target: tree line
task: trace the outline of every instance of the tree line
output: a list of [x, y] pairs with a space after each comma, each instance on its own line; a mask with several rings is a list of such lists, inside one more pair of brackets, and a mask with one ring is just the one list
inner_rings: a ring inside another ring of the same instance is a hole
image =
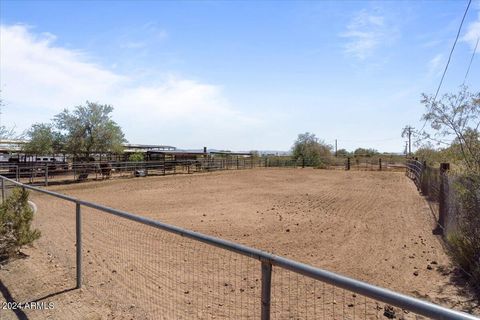
[[292, 147], [292, 159], [299, 161], [304, 161], [312, 166], [319, 167], [325, 167], [329, 165], [334, 155], [340, 157], [371, 157], [380, 155], [380, 152], [372, 148], [358, 148], [351, 152], [350, 152], [345, 149], [340, 149], [334, 154], [333, 146], [318, 138], [313, 133], [307, 132], [305, 133], [299, 134]]

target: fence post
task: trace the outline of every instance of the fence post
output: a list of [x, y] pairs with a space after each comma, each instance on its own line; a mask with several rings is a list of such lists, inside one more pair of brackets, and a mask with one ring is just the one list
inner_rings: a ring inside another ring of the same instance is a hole
[[77, 201], [76, 206], [76, 288], [79, 289], [82, 287], [82, 248], [81, 225], [81, 205]]
[[347, 160], [347, 164], [346, 169], [347, 171], [350, 170], [350, 157], [348, 157]]
[[427, 196], [429, 192], [428, 187], [428, 183], [425, 183], [426, 176], [425, 178], [425, 176], [427, 168], [427, 162], [425, 159], [422, 163], [422, 167], [420, 179], [421, 179], [420, 184], [421, 182], [421, 190], [423, 195]]
[[379, 171], [382, 171], [382, 160], [383, 159], [379, 158]]
[[443, 235], [443, 230], [445, 226], [445, 219], [447, 207], [446, 205], [446, 201], [445, 182], [446, 184], [448, 177], [447, 179], [446, 173], [450, 168], [450, 164], [448, 163], [441, 163], [440, 166], [440, 178], [439, 199], [439, 215], [438, 224], [440, 227], [440, 231]]
[[3, 178], [1, 178], [1, 185], [2, 191], [1, 189], [2, 195], [2, 203], [6, 202], [5, 201], [5, 182]]
[[261, 261], [261, 268], [262, 275], [261, 282], [262, 280], [261, 294], [261, 320], [270, 320], [270, 316], [271, 294], [271, 282], [272, 264], [267, 261]]
[[48, 186], [48, 164], [49, 163], [45, 164], [45, 186]]
[[17, 164], [16, 169], [16, 181], [19, 182], [20, 182], [19, 167]]

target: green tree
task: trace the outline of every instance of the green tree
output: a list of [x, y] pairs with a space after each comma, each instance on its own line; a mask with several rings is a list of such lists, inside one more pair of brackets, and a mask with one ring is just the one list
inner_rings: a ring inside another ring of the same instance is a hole
[[337, 156], [342, 157], [344, 157], [350, 155], [350, 153], [345, 149], [341, 149], [337, 150]]
[[305, 160], [309, 165], [316, 166], [322, 166], [326, 165], [330, 163], [331, 157], [331, 151], [332, 147], [323, 141], [318, 139], [313, 133], [307, 132], [303, 134], [299, 134], [293, 145], [292, 150], [292, 155], [293, 159], [298, 160]]
[[[11, 128], [7, 128], [6, 126], [2, 125], [0, 125], [0, 140], [8, 140], [21, 139], [22, 137], [22, 135], [17, 135], [15, 131], [15, 127]], [[0, 114], [4, 105], [3, 98], [0, 96]], [[0, 91], [0, 95], [1, 95], [1, 89]]]
[[120, 126], [112, 120], [111, 115], [113, 107], [109, 105], [103, 105], [86, 101], [86, 106], [77, 106], [72, 113], [66, 109], [62, 112], [54, 117], [55, 126], [64, 134], [66, 151], [76, 157], [81, 156], [88, 158], [94, 153], [103, 153], [110, 152], [119, 153], [123, 151], [123, 144], [126, 140]]
[[28, 202], [29, 192], [20, 188], [13, 189], [12, 195], [8, 197], [4, 203], [0, 205], [0, 260], [4, 260], [17, 254], [22, 246], [31, 244], [40, 237], [40, 231], [31, 229], [31, 222], [33, 218], [33, 211]]
[[53, 154], [60, 149], [60, 142], [55, 140], [60, 139], [59, 134], [55, 134], [51, 125], [42, 123], [38, 123], [31, 126], [26, 135], [29, 140], [23, 147], [23, 152], [30, 154], [44, 155]]
[[140, 162], [144, 161], [144, 154], [140, 152], [136, 152], [129, 155], [128, 160], [132, 162]]
[[[480, 136], [479, 132], [480, 122], [480, 92], [470, 93], [467, 87], [462, 86], [457, 94], [445, 94], [441, 99], [437, 100], [431, 95], [422, 94], [422, 103], [427, 107], [422, 119], [429, 123], [434, 133], [421, 132], [422, 138], [449, 146], [441, 151], [441, 155], [447, 156], [452, 161], [457, 164], [457, 170], [464, 174], [457, 175], [454, 190], [459, 200], [457, 209], [457, 229], [447, 237], [451, 245], [451, 252], [454, 258], [471, 276], [475, 283], [480, 283], [480, 181]], [[451, 143], [444, 140], [454, 138]]]
[[459, 92], [455, 94], [445, 94], [440, 100], [435, 100], [434, 96], [423, 94], [421, 102], [425, 105], [426, 111], [422, 119], [429, 123], [434, 132], [431, 134], [425, 131], [420, 133], [424, 140], [437, 142], [438, 144], [449, 145], [448, 139], [454, 138], [453, 144], [450, 145], [457, 150], [462, 164], [467, 171], [480, 172], [480, 142], [479, 138], [480, 116], [480, 92], [471, 93], [466, 86], [462, 86]]
[[370, 157], [378, 154], [379, 153], [376, 149], [368, 148], [358, 148], [354, 151], [354, 155], [357, 156], [365, 156]]
[[2, 125], [0, 125], [0, 139], [5, 140], [16, 139], [20, 138], [16, 135], [15, 128], [8, 128]]

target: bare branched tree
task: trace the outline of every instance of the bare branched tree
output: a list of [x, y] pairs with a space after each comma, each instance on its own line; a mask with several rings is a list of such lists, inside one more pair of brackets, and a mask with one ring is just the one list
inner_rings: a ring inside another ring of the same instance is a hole
[[[459, 92], [455, 94], [446, 94], [439, 100], [434, 100], [434, 96], [423, 94], [421, 102], [425, 105], [427, 110], [422, 119], [429, 123], [434, 132], [433, 134], [423, 131], [418, 133], [424, 139], [434, 141], [441, 144], [448, 144], [457, 149], [463, 163], [468, 170], [477, 172], [480, 171], [480, 142], [479, 138], [480, 118], [480, 92], [469, 92], [467, 86], [462, 86]], [[449, 137], [451, 141], [446, 141]]]

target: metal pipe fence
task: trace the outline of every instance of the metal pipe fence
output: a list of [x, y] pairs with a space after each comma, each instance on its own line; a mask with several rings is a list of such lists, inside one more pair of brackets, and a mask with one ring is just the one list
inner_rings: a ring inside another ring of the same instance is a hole
[[179, 174], [187, 174], [199, 172], [209, 172], [223, 170], [232, 170], [249, 169], [258, 166], [252, 159], [248, 158], [227, 159], [211, 158], [202, 158], [195, 160], [175, 160], [132, 162], [99, 162], [77, 163], [60, 163], [22, 164], [10, 165], [4, 164], [0, 165], [0, 175], [25, 183], [48, 186], [50, 184], [68, 183], [91, 180], [102, 180], [115, 178], [153, 176]]
[[322, 158], [317, 161], [313, 161], [301, 159], [292, 159], [285, 157], [280, 157], [264, 158], [257, 161], [259, 167], [288, 167], [297, 168], [312, 167], [326, 169], [355, 170], [360, 171], [375, 171], [402, 170], [405, 168], [405, 164], [396, 160], [386, 158], [382, 158], [377, 156], [373, 157], [358, 157], [360, 156], [353, 157], [340, 156], [336, 157], [328, 157]]
[[287, 157], [241, 158], [201, 158], [194, 160], [169, 160], [159, 161], [125, 162], [113, 161], [103, 162], [67, 163], [38, 163], [0, 164], [0, 175], [25, 183], [37, 185], [61, 184], [85, 181], [132, 177], [138, 177], [209, 172], [224, 170], [231, 170], [250, 169], [260, 167], [299, 168], [312, 167], [328, 169], [363, 170], [373, 171], [392, 170], [403, 168], [403, 164], [379, 158], [358, 158], [334, 157], [322, 159], [319, 163], [301, 159], [292, 159]]
[[[233, 242], [181, 228], [127, 212], [22, 183], [1, 176], [2, 190], [19, 187], [33, 191], [36, 199], [53, 197], [67, 201], [75, 207], [75, 219], [62, 204], [60, 212], [54, 210], [53, 201], [44, 201], [45, 205], [39, 207], [44, 224], [66, 224], [54, 234], [42, 234], [49, 250], [71, 270], [75, 269], [76, 288], [84, 287], [101, 298], [103, 304], [112, 305], [117, 312], [147, 319], [303, 319], [376, 319], [381, 315], [407, 319], [422, 316], [438, 319], [479, 319], [472, 315], [446, 308], [279, 256]], [[67, 243], [75, 252], [74, 256], [66, 247]]]

